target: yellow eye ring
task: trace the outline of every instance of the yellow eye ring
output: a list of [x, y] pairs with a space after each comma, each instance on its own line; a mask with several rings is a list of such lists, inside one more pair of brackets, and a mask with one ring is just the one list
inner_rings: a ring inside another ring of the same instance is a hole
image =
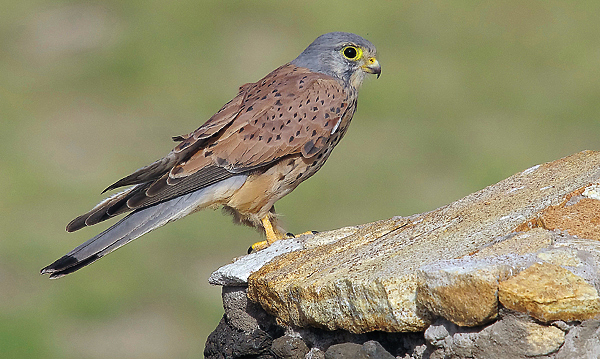
[[341, 51], [341, 52], [345, 58], [355, 61], [361, 58], [363, 54], [363, 52], [361, 48], [354, 46], [345, 46]]

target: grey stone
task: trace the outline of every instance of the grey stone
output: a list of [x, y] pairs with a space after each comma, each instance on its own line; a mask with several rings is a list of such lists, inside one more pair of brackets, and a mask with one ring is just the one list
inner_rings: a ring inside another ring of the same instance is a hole
[[364, 343], [361, 350], [367, 355], [367, 358], [374, 359], [394, 359], [395, 357], [383, 348], [383, 346], [377, 341], [372, 340]]
[[272, 352], [279, 358], [290, 359], [304, 359], [309, 350], [306, 344], [302, 340], [298, 338], [292, 337], [286, 335], [281, 337], [274, 340], [271, 348]]
[[274, 318], [267, 313], [257, 304], [249, 301], [246, 294], [247, 287], [223, 287], [222, 295], [225, 312], [218, 326], [209, 336], [205, 345], [204, 357], [212, 359], [248, 358], [265, 359], [276, 358], [271, 351], [273, 339], [283, 334], [283, 329], [276, 325]]
[[311, 348], [311, 350], [306, 354], [305, 359], [324, 359], [325, 357], [325, 356], [324, 352], [317, 348]]
[[247, 296], [247, 287], [222, 287], [222, 294], [223, 304], [225, 311], [225, 315], [229, 323], [237, 329], [247, 332], [264, 327], [269, 327], [275, 325], [275, 319], [267, 313], [257, 304], [249, 300]]
[[264, 249], [236, 259], [233, 263], [224, 266], [213, 272], [209, 278], [209, 283], [214, 285], [229, 286], [235, 286], [246, 285], [249, 276], [274, 258], [282, 254], [298, 250], [303, 249], [301, 238], [292, 238], [278, 241]]
[[424, 332], [424, 337], [428, 344], [434, 347], [442, 347], [445, 343], [445, 339], [449, 337], [449, 333], [444, 325], [432, 325]]
[[348, 343], [332, 345], [325, 353], [325, 358], [328, 359], [394, 359], [395, 357], [384, 349], [382, 345], [378, 342], [373, 340], [370, 340], [361, 345], [354, 343]]
[[501, 319], [488, 326], [473, 328], [458, 326], [446, 320], [440, 319], [429, 328], [424, 334], [428, 344], [427, 350], [424, 354], [423, 358], [434, 359], [450, 358], [457, 359], [475, 358], [482, 359], [509, 359], [546, 358], [559, 350], [564, 340], [564, 332], [555, 326], [545, 325], [540, 325], [524, 314], [502, 311]]
[[328, 350], [325, 353], [325, 359], [368, 359], [367, 355], [362, 350], [362, 345], [354, 343], [344, 343], [330, 346]]
[[571, 327], [565, 338], [565, 342], [560, 350], [556, 355], [556, 359], [596, 359], [600, 358], [600, 320], [587, 320], [577, 326]]
[[260, 329], [258, 329], [248, 332], [242, 331], [231, 326], [224, 316], [215, 330], [209, 336], [206, 343], [204, 353], [204, 357], [208, 359], [214, 359], [247, 358], [251, 357], [259, 359], [270, 359], [275, 357], [271, 352], [272, 338], [268, 333]]

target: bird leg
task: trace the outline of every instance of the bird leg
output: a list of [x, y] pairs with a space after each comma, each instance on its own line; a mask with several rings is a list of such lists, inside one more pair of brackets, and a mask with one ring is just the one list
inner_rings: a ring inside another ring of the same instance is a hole
[[269, 218], [269, 214], [267, 214], [261, 220], [264, 229], [265, 231], [266, 239], [267, 240], [255, 243], [250, 247], [249, 252], [255, 252], [266, 248], [272, 244], [276, 241], [282, 239], [287, 238], [287, 236], [281, 233], [273, 227], [273, 225]]

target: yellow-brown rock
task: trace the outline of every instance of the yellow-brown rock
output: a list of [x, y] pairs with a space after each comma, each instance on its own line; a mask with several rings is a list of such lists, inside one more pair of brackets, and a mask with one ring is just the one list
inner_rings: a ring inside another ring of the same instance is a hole
[[399, 217], [362, 226], [355, 232], [341, 239], [327, 240], [327, 233], [319, 234], [322, 245], [310, 246], [310, 238], [305, 239], [303, 249], [276, 257], [248, 278], [248, 296], [283, 322], [296, 326], [315, 326], [330, 329], [343, 329], [356, 333], [378, 330], [389, 331], [422, 331], [430, 322], [431, 316], [416, 300], [416, 270], [424, 264], [467, 256], [489, 246], [513, 232], [517, 227], [534, 218], [551, 205], [556, 206], [566, 201], [567, 195], [600, 180], [600, 156], [598, 152], [585, 151], [553, 162], [533, 167], [496, 184], [434, 211], [405, 218]]
[[530, 357], [532, 357], [550, 354], [558, 350], [565, 340], [565, 333], [557, 327], [540, 325], [536, 323], [527, 322], [522, 324], [526, 333], [526, 341], [528, 345], [528, 349], [525, 354]]
[[510, 266], [490, 263], [483, 261], [473, 261], [452, 265], [427, 266], [418, 271], [418, 279], [417, 302], [425, 307], [434, 314], [441, 316], [460, 326], [475, 326], [484, 324], [496, 318], [498, 313], [498, 300], [497, 295], [499, 279], [506, 277], [514, 268]]
[[499, 284], [499, 299], [501, 304], [510, 309], [526, 313], [545, 322], [557, 320], [569, 321], [590, 319], [600, 314], [600, 299], [595, 288], [580, 277], [575, 275], [568, 270], [556, 265], [547, 263], [533, 265], [515, 276]]
[[553, 244], [556, 234], [543, 228], [535, 228], [524, 232], [520, 232], [512, 234], [503, 240], [481, 249], [472, 255], [473, 258], [478, 258], [493, 257], [501, 255], [534, 253]]

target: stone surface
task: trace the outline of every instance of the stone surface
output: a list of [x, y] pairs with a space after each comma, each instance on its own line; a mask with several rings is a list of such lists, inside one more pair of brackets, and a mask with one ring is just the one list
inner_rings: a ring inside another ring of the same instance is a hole
[[343, 344], [337, 344], [330, 347], [325, 354], [326, 359], [362, 359], [366, 359], [367, 355], [361, 352], [362, 346], [358, 344], [352, 343], [345, 343]]
[[580, 277], [561, 267], [550, 263], [544, 263], [533, 265], [512, 278], [500, 283], [499, 288], [499, 300], [507, 308], [527, 313], [540, 320], [545, 321], [561, 320], [566, 321], [590, 319], [600, 314], [600, 301], [597, 290]]
[[545, 356], [557, 352], [565, 340], [565, 333], [559, 328], [549, 325], [541, 325], [531, 321], [525, 316], [508, 313], [500, 320], [486, 327], [481, 327], [477, 329], [470, 329], [458, 326], [443, 320], [437, 322], [428, 328], [424, 335], [429, 346], [425, 356], [429, 355], [429, 359], [440, 358], [459, 358], [520, 359]]
[[526, 356], [536, 356], [547, 355], [556, 352], [565, 341], [565, 333], [560, 329], [553, 326], [543, 326], [536, 323], [526, 322], [523, 325], [523, 329], [527, 334], [526, 339], [528, 346], [526, 353], [525, 351]]
[[557, 354], [555, 359], [598, 359], [600, 356], [600, 320], [588, 320], [575, 327], [570, 328], [565, 338], [565, 342], [561, 349]]
[[324, 359], [325, 357], [325, 356], [324, 352], [323, 352], [317, 348], [312, 348], [309, 352], [305, 357], [305, 359]]
[[522, 359], [529, 358], [562, 359], [597, 359], [600, 352], [600, 320], [566, 323], [561, 321], [546, 325], [537, 323], [525, 314], [502, 310], [494, 323], [477, 327], [463, 327], [439, 318], [422, 333], [389, 333], [377, 332], [361, 334], [353, 334], [343, 331], [329, 331], [312, 328], [281, 328], [275, 325], [273, 317], [250, 305], [245, 308], [246, 318], [251, 323], [233, 325], [229, 320], [232, 311], [241, 310], [245, 302], [243, 297], [244, 289], [225, 288], [224, 299], [228, 301], [223, 319], [207, 343], [205, 354], [206, 358], [283, 358], [300, 357], [300, 353], [307, 351], [303, 358], [312, 359], [322, 359], [344, 353], [344, 358], [369, 358], [436, 359], [446, 358], [459, 359]]
[[474, 342], [475, 346], [475, 354], [480, 353], [478, 357], [495, 358], [521, 358], [545, 355], [556, 352], [560, 347], [564, 341], [564, 332], [557, 328], [552, 326], [545, 326], [514, 316], [509, 316], [505, 320], [499, 321], [487, 327], [481, 331]]
[[[576, 198], [562, 203], [560, 205], [548, 207], [540, 217], [543, 222], [545, 228], [552, 230], [557, 230], [564, 231], [574, 236], [596, 240], [600, 240], [600, 200], [593, 198], [584, 197], [578, 195]], [[578, 192], [585, 192], [585, 188], [580, 191]]]
[[395, 357], [384, 349], [378, 341], [369, 341], [361, 345], [353, 343], [348, 343], [332, 345], [325, 354], [325, 359], [394, 359]]
[[476, 260], [469, 258], [451, 261], [442, 261], [422, 267], [417, 273], [418, 280], [417, 302], [433, 313], [449, 320], [458, 325], [465, 326], [472, 326], [481, 325], [495, 319], [498, 313], [498, 301], [497, 294], [499, 281], [507, 278], [514, 272], [519, 271], [521, 267], [527, 264], [528, 260], [517, 256], [510, 256], [503, 261], [481, 260]]
[[276, 358], [271, 351], [273, 339], [283, 335], [283, 328], [277, 326], [273, 317], [268, 314], [258, 305], [249, 301], [246, 294], [247, 287], [224, 287], [222, 296], [225, 313], [216, 329], [209, 336], [205, 345], [204, 357], [212, 359], [239, 358], [254, 358], [261, 359]]
[[304, 341], [299, 338], [288, 336], [287, 335], [278, 338], [273, 341], [271, 349], [272, 353], [278, 358], [291, 359], [304, 359], [309, 350], [307, 346]]
[[[452, 260], [445, 260], [422, 266], [417, 272], [417, 303], [436, 315], [441, 316], [461, 326], [470, 326], [481, 325], [494, 319], [498, 312], [498, 297], [499, 281], [504, 281], [520, 272], [535, 263], [545, 263], [564, 266], [576, 275], [580, 276], [592, 287], [598, 280], [598, 263], [592, 259], [589, 252], [566, 247], [570, 240], [561, 242], [561, 246], [544, 248], [536, 253], [530, 253], [521, 255], [509, 254], [481, 258], [482, 250], [474, 255]], [[531, 236], [523, 236], [519, 235], [511, 238], [521, 237], [525, 247], [532, 250], [538, 248], [529, 245], [528, 239], [536, 240]], [[491, 246], [485, 255], [493, 255]], [[504, 247], [498, 246], [500, 253], [504, 253]], [[539, 228], [536, 232], [544, 231], [550, 232]], [[549, 237], [541, 233], [541, 237]], [[525, 290], [524, 286], [518, 290]]]
[[328, 244], [355, 233], [362, 226], [350, 226], [322, 233], [304, 235], [294, 238], [278, 241], [265, 249], [234, 259], [233, 263], [221, 267], [217, 270], [213, 272], [209, 278], [209, 283], [214, 285], [229, 286], [247, 285], [249, 275], [256, 271], [268, 262], [279, 255], [307, 248], [313, 248], [321, 245]]
[[317, 326], [331, 330], [343, 329], [356, 333], [378, 330], [389, 331], [420, 331], [426, 328], [434, 318], [415, 301], [417, 285], [415, 271], [422, 265], [436, 261], [462, 257], [472, 254], [505, 238], [525, 222], [529, 223], [524, 229], [535, 228], [531, 223], [544, 223], [537, 217], [549, 206], [567, 206], [574, 192], [582, 193], [589, 184], [597, 182], [600, 177], [600, 153], [586, 151], [563, 159], [533, 167], [485, 189], [431, 212], [406, 218], [398, 217], [365, 225], [346, 237], [326, 241], [327, 233], [321, 234], [321, 242], [328, 243], [310, 247], [310, 237], [303, 242], [304, 249], [276, 257], [251, 275], [248, 279], [250, 297], [283, 322], [296, 326]]
[[472, 258], [478, 258], [493, 257], [502, 255], [506, 255], [534, 253], [551, 245], [560, 237], [557, 233], [541, 228], [535, 228], [524, 232], [514, 232], [504, 237], [499, 238], [493, 243], [480, 249], [471, 255]]
[[236, 259], [233, 263], [224, 266], [213, 272], [209, 278], [209, 283], [214, 285], [229, 286], [233, 286], [246, 285], [249, 275], [256, 271], [272, 259], [282, 254], [302, 249], [301, 238], [293, 238], [286, 240], [278, 241], [265, 249]]
[[272, 337], [266, 332], [260, 329], [255, 329], [250, 332], [246, 332], [239, 330], [232, 326], [227, 322], [226, 318], [222, 318], [216, 330], [209, 336], [205, 345], [204, 356], [206, 358], [214, 359], [245, 358], [250, 357], [264, 359], [276, 358], [271, 352]]

